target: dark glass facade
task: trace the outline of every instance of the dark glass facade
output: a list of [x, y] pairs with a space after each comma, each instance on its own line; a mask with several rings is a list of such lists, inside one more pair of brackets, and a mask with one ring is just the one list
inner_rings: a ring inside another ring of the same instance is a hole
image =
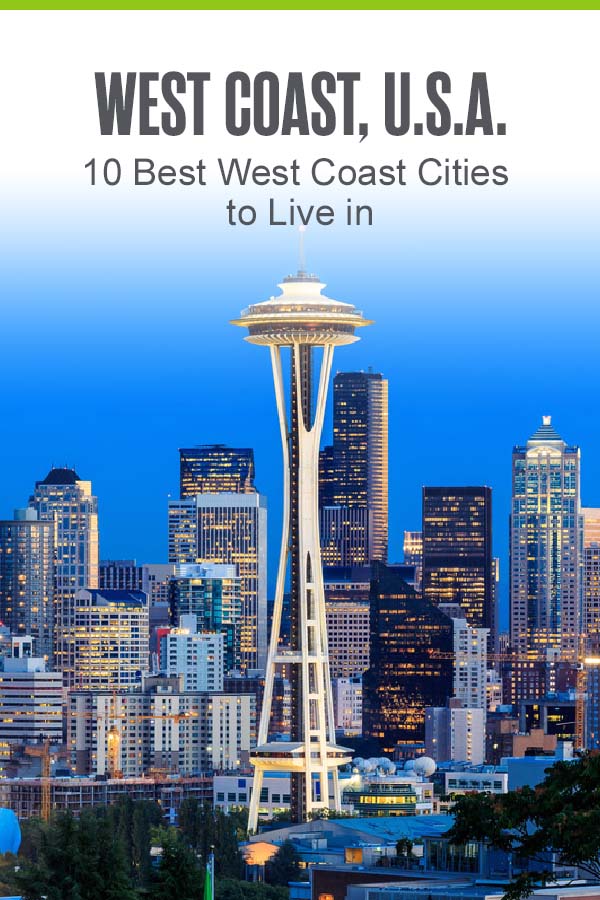
[[445, 705], [453, 690], [453, 622], [445, 614], [414, 591], [395, 567], [375, 564], [370, 592], [370, 627], [371, 635], [370, 666], [363, 676], [363, 735], [379, 746], [383, 754], [393, 754], [398, 744], [423, 742], [425, 727], [425, 707]]
[[487, 487], [423, 487], [423, 565], [422, 580], [424, 597], [434, 604], [452, 603], [461, 605], [470, 626], [490, 628], [490, 649], [494, 647], [495, 608], [494, 574], [492, 552], [492, 508], [491, 489]]
[[24, 518], [0, 522], [0, 620], [15, 635], [31, 635], [34, 642], [34, 654], [51, 660], [53, 645], [53, 618], [54, 530], [52, 523]]
[[238, 579], [191, 576], [175, 577], [169, 581], [169, 621], [172, 626], [179, 626], [180, 616], [188, 614], [196, 614], [198, 632], [221, 632], [224, 637], [225, 673], [240, 669], [240, 628], [241, 606]]
[[252, 448], [232, 448], [219, 444], [180, 449], [180, 499], [192, 497], [200, 493], [251, 493], [255, 492], [254, 481], [255, 474], [254, 463], [254, 454]]
[[324, 565], [366, 565], [372, 560], [385, 561], [387, 557], [388, 535], [388, 384], [381, 374], [370, 372], [337, 373], [333, 383], [333, 444], [321, 450], [319, 472], [319, 498], [321, 514], [321, 544]]

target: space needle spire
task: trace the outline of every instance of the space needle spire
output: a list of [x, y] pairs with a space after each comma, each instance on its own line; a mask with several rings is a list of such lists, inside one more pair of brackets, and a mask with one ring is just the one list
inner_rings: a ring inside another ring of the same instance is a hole
[[[318, 525], [318, 466], [320, 443], [334, 348], [356, 342], [355, 328], [371, 324], [352, 304], [335, 301], [322, 294], [325, 286], [317, 276], [306, 273], [302, 233], [298, 274], [286, 277], [279, 286], [282, 294], [248, 307], [231, 323], [248, 329], [247, 342], [270, 347], [283, 454], [284, 494], [283, 528], [264, 695], [256, 748], [251, 755], [254, 774], [248, 829], [256, 832], [264, 772], [291, 772], [291, 809], [293, 821], [302, 822], [320, 810], [341, 810], [338, 768], [351, 760], [350, 751], [336, 745], [327, 641], [324, 592]], [[290, 740], [269, 740], [269, 730], [276, 665], [283, 663], [290, 674], [292, 695]], [[280, 646], [283, 593], [289, 568], [291, 596], [291, 639], [288, 647]], [[283, 354], [289, 350], [291, 370], [289, 397], [286, 394], [283, 372]], [[313, 411], [313, 377], [316, 383], [316, 400]]]

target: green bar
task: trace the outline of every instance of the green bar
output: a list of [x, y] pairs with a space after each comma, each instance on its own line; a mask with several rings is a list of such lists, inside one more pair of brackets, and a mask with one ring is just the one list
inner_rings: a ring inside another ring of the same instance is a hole
[[118, 3], [107, 0], [90, 0], [86, 3], [78, 2], [45, 3], [40, 0], [33, 0], [16, 6], [13, 0], [0, 0], [0, 9], [25, 10], [154, 10], [172, 11], [177, 10], [320, 10], [363, 10], [367, 11], [386, 10], [519, 10], [595, 10], [600, 8], [600, 0], [576, 0], [575, 5], [567, 5], [567, 0], [513, 3], [503, 0], [470, 3], [463, 0], [433, 0], [419, 4], [409, 0], [402, 2], [398, 0], [376, 0], [375, 6], [366, 6], [367, 0], [325, 0], [325, 4], [312, 0], [297, 2], [278, 0], [270, 3], [266, 0], [261, 0], [257, 3], [232, 0], [226, 6], [216, 7], [213, 0], [204, 3], [199, 0], [176, 0], [173, 5], [167, 6], [165, 0], [124, 0]]

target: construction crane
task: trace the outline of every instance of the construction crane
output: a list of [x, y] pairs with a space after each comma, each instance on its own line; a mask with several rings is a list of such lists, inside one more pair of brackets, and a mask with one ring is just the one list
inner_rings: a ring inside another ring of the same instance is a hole
[[69, 752], [65, 749], [61, 748], [51, 751], [51, 742], [49, 738], [45, 738], [41, 744], [37, 745], [26, 745], [24, 749], [24, 753], [29, 756], [41, 758], [41, 810], [40, 814], [43, 821], [49, 821], [51, 810], [51, 785], [52, 781], [50, 772], [52, 759], [54, 757], [67, 757]]
[[[199, 716], [197, 712], [192, 710], [180, 713], [134, 714], [129, 716], [124, 712], [118, 713], [104, 713], [100, 715], [93, 711], [76, 712], [68, 711], [68, 718], [99, 719], [103, 718], [125, 720], [133, 723], [144, 720], [159, 720], [166, 719], [176, 722]], [[123, 778], [123, 773], [119, 766], [121, 739], [121, 733], [118, 727], [113, 723], [108, 729], [106, 738], [107, 746], [107, 773], [110, 778]]]
[[[576, 664], [575, 703], [575, 722], [565, 722], [564, 725], [574, 725], [574, 749], [582, 751], [585, 747], [585, 725], [588, 669], [589, 665], [600, 665], [600, 657], [584, 657], [586, 635], [581, 635], [578, 655]], [[487, 654], [487, 660], [491, 662], [529, 662], [544, 661], [544, 657], [537, 651], [518, 653], [509, 651], [505, 653], [495, 653]], [[433, 649], [431, 653], [431, 658], [437, 660], [452, 660], [456, 658], [454, 652], [440, 651]]]

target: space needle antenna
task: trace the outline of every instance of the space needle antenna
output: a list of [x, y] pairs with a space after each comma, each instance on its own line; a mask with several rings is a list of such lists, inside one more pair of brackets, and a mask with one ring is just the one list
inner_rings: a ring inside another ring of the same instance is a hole
[[298, 274], [303, 275], [307, 274], [306, 268], [305, 251], [304, 235], [306, 231], [306, 225], [299, 225], [299, 263]]

